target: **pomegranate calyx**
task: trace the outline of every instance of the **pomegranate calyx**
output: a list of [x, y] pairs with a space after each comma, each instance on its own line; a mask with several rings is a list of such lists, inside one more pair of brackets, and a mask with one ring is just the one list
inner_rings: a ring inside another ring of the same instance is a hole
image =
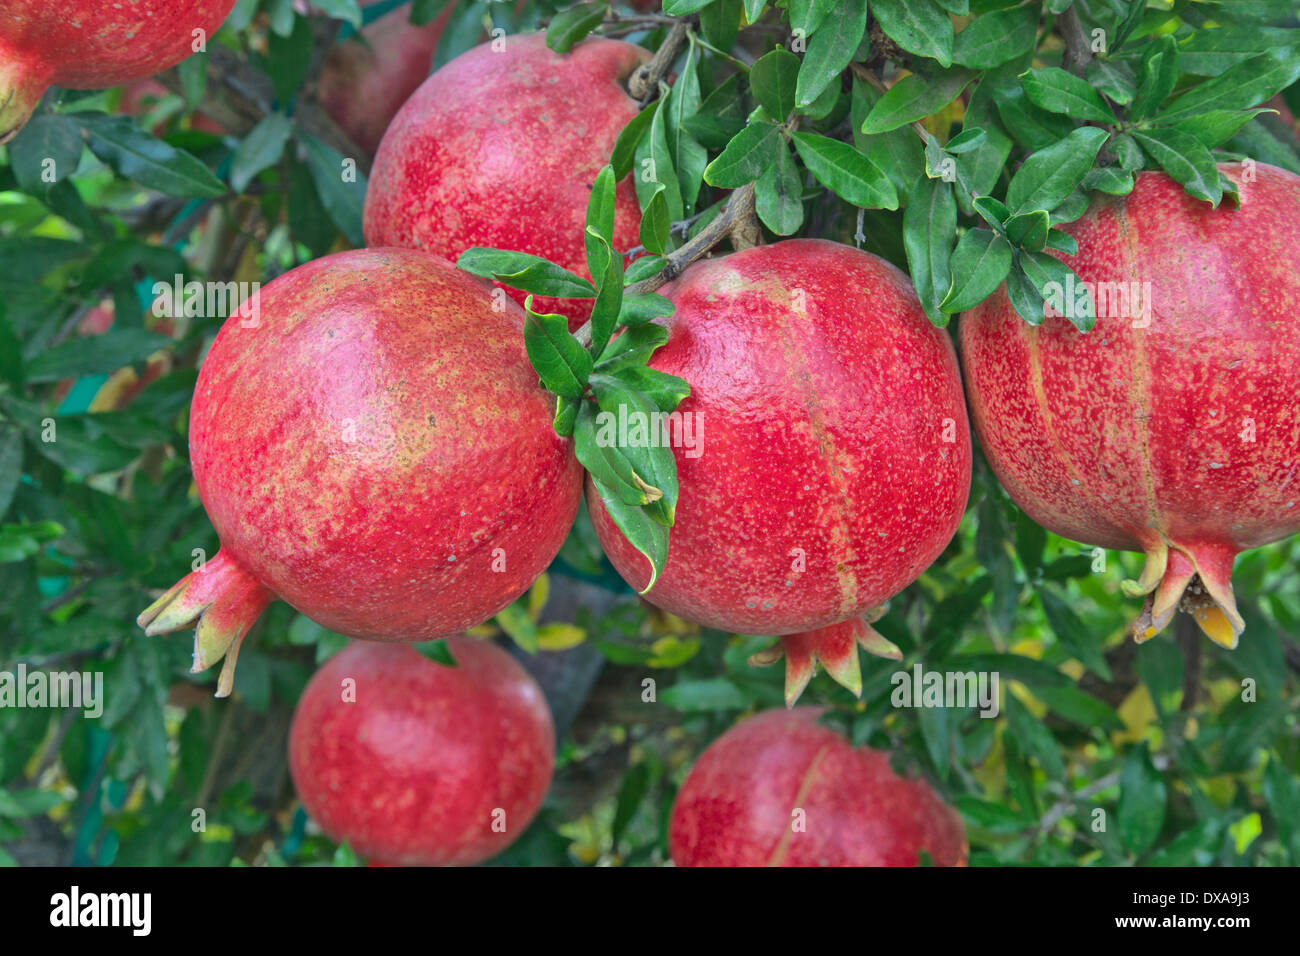
[[0, 146], [14, 139], [28, 121], [50, 84], [51, 72], [19, 58], [0, 57]]
[[1148, 594], [1142, 610], [1133, 625], [1132, 633], [1136, 642], [1141, 643], [1154, 636], [1170, 622], [1178, 610], [1191, 614], [1203, 632], [1214, 642], [1228, 649], [1235, 648], [1245, 625], [1237, 609], [1230, 579], [1235, 551], [1228, 547], [1204, 545], [1191, 549], [1174, 544], [1168, 551], [1167, 565], [1157, 587]]
[[749, 663], [753, 666], [768, 666], [784, 656], [786, 663], [785, 700], [787, 708], [793, 708], [820, 664], [835, 681], [857, 696], [861, 697], [862, 685], [858, 647], [875, 656], [896, 660], [902, 660], [902, 651], [871, 627], [870, 622], [878, 619], [883, 613], [883, 606], [868, 611], [863, 615], [829, 626], [804, 632], [782, 636], [773, 646], [750, 656]]
[[202, 672], [224, 658], [215, 696], [226, 697], [231, 693], [238, 654], [244, 635], [265, 608], [275, 597], [235, 559], [222, 550], [215, 557], [174, 585], [138, 616], [137, 621], [147, 635], [154, 636], [191, 627], [196, 629], [191, 673]]

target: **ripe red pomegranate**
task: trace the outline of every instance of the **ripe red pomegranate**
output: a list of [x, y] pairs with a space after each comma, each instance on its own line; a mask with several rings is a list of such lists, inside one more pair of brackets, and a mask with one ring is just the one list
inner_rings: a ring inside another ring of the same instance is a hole
[[1092, 545], [1146, 552], [1147, 563], [1139, 582], [1126, 582], [1126, 593], [1149, 595], [1133, 634], [1141, 642], [1162, 629], [1181, 605], [1219, 645], [1234, 647], [1243, 628], [1229, 581], [1236, 553], [1300, 532], [1300, 444], [1300, 335], [1291, 318], [1300, 296], [1300, 176], [1261, 164], [1221, 166], [1240, 191], [1241, 208], [1226, 200], [1217, 210], [1193, 198], [1163, 173], [1143, 172], [1129, 197], [1099, 199], [1082, 219], [1063, 227], [1078, 241], [1078, 255], [1063, 258], [1097, 293], [1097, 326], [1083, 335], [1064, 316], [1049, 317], [1036, 329], [1019, 319], [1002, 290], [961, 319], [960, 336], [973, 417], [985, 453], [1005, 488], [1030, 517], [1054, 532]]
[[252, 328], [237, 314], [228, 319], [202, 365], [191, 410], [190, 449], [197, 490], [223, 544], [218, 554], [163, 595], [138, 618], [150, 635], [197, 625], [194, 670], [201, 671], [226, 655], [217, 695], [229, 694], [240, 639], [269, 601], [278, 596], [321, 624], [345, 635], [381, 641], [425, 641], [458, 633], [496, 613], [529, 587], [558, 551], [576, 514], [583, 473], [569, 442], [554, 435], [551, 401], [525, 357], [522, 336], [523, 311], [510, 301], [498, 312], [486, 284], [438, 257], [408, 249], [339, 252], [299, 267], [268, 284], [256, 297]]
[[8, 141], [22, 128], [48, 87], [55, 85], [76, 89], [105, 89], [156, 74], [183, 60], [197, 48], [200, 38], [205, 45], [230, 13], [235, 0], [124, 0], [112, 4], [96, 0], [5, 0], [0, 6], [0, 144]]
[[[354, 143], [372, 154], [377, 150], [384, 132], [399, 109], [429, 75], [433, 57], [446, 24], [456, 6], [450, 3], [441, 15], [429, 24], [417, 27], [409, 23], [410, 7], [404, 5], [367, 24], [360, 34], [334, 46], [328, 54], [319, 82], [318, 97], [325, 110]], [[362, 9], [386, 0], [361, 0]]]
[[925, 850], [934, 866], [964, 866], [968, 854], [962, 819], [922, 780], [899, 777], [892, 769], [886, 753], [853, 746], [839, 734], [817, 722], [820, 708], [798, 708], [789, 711], [769, 710], [740, 722], [711, 744], [697, 760], [676, 797], [670, 818], [669, 843], [672, 860], [679, 866], [916, 866]]
[[[563, 56], [548, 50], [542, 33], [508, 37], [475, 47], [438, 70], [413, 94], [392, 122], [379, 148], [366, 195], [364, 226], [368, 245], [424, 248], [454, 260], [469, 246], [494, 247], [540, 255], [588, 278], [583, 233], [591, 184], [608, 160], [618, 134], [639, 109], [622, 84], [649, 54], [631, 43], [589, 37]], [[613, 246], [625, 252], [638, 244], [640, 211], [630, 178], [618, 185]], [[533, 307], [540, 312], [562, 312], [579, 325], [590, 313], [591, 301], [537, 297]], [[509, 290], [522, 303], [525, 294]]]
[[378, 863], [390, 865], [470, 865], [500, 854], [526, 829], [540, 807], [553, 775], [555, 740], [552, 720], [540, 687], [510, 655], [495, 645], [464, 636], [447, 640], [457, 666], [440, 665], [407, 646], [354, 643], [325, 663], [310, 681], [297, 706], [290, 734], [289, 753], [291, 775], [304, 808], [329, 836]]
[[[971, 459], [969, 430], [954, 350], [946, 335], [928, 322], [905, 274], [875, 256], [829, 241], [786, 240], [698, 263], [660, 291], [675, 303], [667, 343], [652, 356], [652, 367], [685, 378], [692, 390], [677, 411], [701, 433], [700, 450], [675, 447], [680, 492], [665, 570], [645, 596], [664, 610], [710, 627], [741, 633], [786, 635], [787, 701], [793, 703], [811, 676], [814, 658], [855, 694], [861, 690], [856, 644], [894, 657], [899, 651], [869, 628], [883, 603], [928, 568], [956, 532], [969, 494]], [[650, 564], [623, 538], [590, 484], [586, 493], [597, 533], [615, 568], [639, 591], [650, 582]]]

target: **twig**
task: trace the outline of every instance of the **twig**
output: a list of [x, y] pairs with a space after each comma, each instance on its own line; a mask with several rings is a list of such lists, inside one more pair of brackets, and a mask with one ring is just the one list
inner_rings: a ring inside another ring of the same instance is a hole
[[689, 25], [685, 20], [677, 20], [662, 44], [656, 51], [650, 60], [638, 67], [631, 75], [628, 81], [628, 89], [631, 97], [645, 104], [658, 89], [659, 82], [666, 77], [688, 39]]
[[[630, 295], [653, 292], [682, 273], [687, 266], [705, 255], [724, 239], [730, 237], [735, 241], [743, 241], [747, 233], [746, 221], [753, 219], [755, 206], [754, 185], [750, 183], [733, 191], [727, 205], [720, 214], [695, 236], [668, 256], [662, 269], [655, 275], [626, 287], [625, 294]], [[573, 334], [585, 348], [591, 342], [591, 325], [589, 320]]]
[[1088, 37], [1083, 28], [1076, 7], [1072, 6], [1058, 16], [1057, 25], [1066, 44], [1064, 61], [1068, 70], [1076, 76], [1082, 77], [1093, 57]]

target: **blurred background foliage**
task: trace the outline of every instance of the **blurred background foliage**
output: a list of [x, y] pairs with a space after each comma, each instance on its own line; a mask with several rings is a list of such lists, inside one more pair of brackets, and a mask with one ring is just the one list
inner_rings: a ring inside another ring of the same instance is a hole
[[[339, 183], [340, 142], [299, 100], [327, 48], [373, 17], [407, 5], [421, 22], [448, 15], [435, 66], [478, 43], [489, 23], [517, 33], [554, 14], [557, 3], [382, 2], [362, 12], [353, 0], [314, 3], [323, 16], [308, 17], [289, 0], [242, 0], [210, 51], [186, 61], [155, 90], [126, 103], [130, 91], [52, 92], [32, 125], [0, 158], [0, 666], [102, 672], [107, 704], [101, 719], [49, 708], [0, 708], [0, 863], [357, 865], [355, 856], [320, 836], [295, 801], [286, 766], [285, 741], [293, 706], [315, 665], [345, 643], [281, 602], [268, 609], [244, 644], [235, 696], [213, 700], [213, 674], [189, 675], [190, 637], [145, 638], [134, 615], [218, 543], [195, 494], [187, 459], [186, 418], [199, 360], [220, 318], [157, 319], [150, 310], [156, 280], [265, 281], [313, 257], [358, 242], [365, 161], [354, 184]], [[980, 460], [967, 516], [950, 547], [876, 626], [906, 654], [902, 664], [864, 657], [861, 700], [819, 674], [801, 702], [825, 706], [854, 741], [893, 750], [898, 764], [928, 775], [966, 817], [974, 863], [1300, 865], [1300, 730], [1296, 676], [1300, 668], [1300, 542], [1293, 540], [1242, 555], [1233, 580], [1248, 627], [1238, 649], [1222, 651], [1185, 624], [1139, 647], [1127, 635], [1138, 605], [1120, 594], [1119, 581], [1139, 575], [1140, 555], [1096, 551], [1043, 532], [1012, 504]], [[634, 596], [601, 556], [585, 512], [548, 576], [481, 632], [511, 645], [544, 685], [562, 735], [555, 784], [535, 826], [494, 864], [653, 864], [665, 861], [668, 811], [677, 785], [699, 750], [746, 712], [782, 705], [782, 666], [755, 670], [746, 659], [773, 639], [712, 633], [654, 610]], [[902, 709], [891, 706], [892, 674], [918, 664], [928, 670], [999, 671], [1004, 682], [1000, 716], [982, 720], [973, 709]], [[275, 122], [226, 117], [239, 136], [201, 119], [213, 106], [212, 85], [233, 57], [274, 88]], [[833, 194], [810, 198], [804, 232], [850, 240], [856, 225]], [[900, 214], [869, 212], [867, 246], [902, 264]], [[1275, 136], [1262, 149], [1300, 169], [1294, 146]], [[665, 26], [644, 24], [625, 35], [655, 48]], [[58, 158], [58, 182], [42, 181], [36, 155]], [[206, 812], [205, 831], [191, 831], [195, 807]], [[1290, 87], [1283, 102], [1300, 108], [1300, 86]], [[1255, 682], [1255, 700], [1243, 700], [1243, 678]], [[58, 441], [41, 437], [52, 420]]]

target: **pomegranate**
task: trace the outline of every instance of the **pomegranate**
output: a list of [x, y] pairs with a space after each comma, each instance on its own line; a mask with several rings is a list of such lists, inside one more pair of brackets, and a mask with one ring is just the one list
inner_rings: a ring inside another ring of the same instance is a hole
[[[639, 109], [622, 84], [649, 54], [631, 43], [590, 37], [562, 56], [547, 49], [543, 34], [512, 36], [475, 47], [432, 74], [399, 111], [381, 142], [369, 182], [364, 211], [365, 236], [369, 245], [423, 248], [454, 259], [471, 246], [493, 247], [539, 255], [589, 279], [583, 235], [591, 183], [608, 161], [618, 134]], [[630, 178], [618, 184], [613, 245], [626, 252], [639, 243], [639, 207]], [[540, 312], [561, 312], [579, 324], [590, 314], [591, 301], [537, 297], [533, 307]], [[522, 303], [525, 293], [509, 290]]]
[[821, 709], [800, 707], [789, 711], [769, 710], [738, 723], [710, 745], [697, 760], [678, 793], [670, 816], [669, 843], [672, 860], [679, 866], [916, 866], [925, 850], [934, 866], [965, 866], [967, 851], [962, 820], [923, 780], [900, 777], [892, 769], [886, 753], [853, 746], [839, 734], [817, 722]]
[[[676, 305], [667, 343], [652, 356], [651, 367], [686, 379], [692, 391], [676, 410], [702, 436], [697, 448], [674, 447], [680, 490], [665, 569], [645, 596], [664, 610], [707, 626], [732, 632], [789, 635], [757, 664], [787, 654], [787, 701], [793, 705], [819, 660], [834, 678], [858, 694], [861, 686], [856, 646], [897, 658], [900, 652], [870, 628], [885, 601], [915, 579], [939, 555], [957, 529], [969, 494], [971, 463], [970, 435], [954, 350], [946, 335], [928, 322], [906, 276], [882, 259], [837, 243], [799, 238], [696, 263], [660, 291]], [[639, 591], [650, 582], [651, 565], [620, 533], [590, 483], [586, 495], [601, 543], [616, 569]]]
[[226, 656], [217, 695], [229, 694], [240, 639], [268, 602], [278, 596], [326, 627], [345, 635], [381, 641], [425, 641], [457, 633], [490, 617], [525, 591], [557, 553], [577, 512], [582, 472], [569, 442], [552, 431], [552, 398], [539, 387], [522, 345], [523, 311], [512, 302], [494, 304], [488, 285], [435, 256], [412, 249], [343, 251], [298, 267], [262, 288], [249, 308], [227, 320], [201, 367], [191, 411], [190, 451], [197, 490], [222, 543], [219, 553], [164, 594], [138, 618], [150, 635], [197, 625], [194, 670], [201, 671]]
[[[974, 422], [986, 455], [1007, 491], [1032, 519], [1060, 535], [1100, 547], [1146, 552], [1146, 565], [1139, 581], [1124, 583], [1127, 594], [1148, 596], [1133, 632], [1139, 642], [1162, 630], [1179, 607], [1191, 613], [1209, 638], [1233, 648], [1243, 627], [1229, 580], [1236, 553], [1300, 532], [1300, 485], [1292, 483], [1300, 469], [1300, 360], [1300, 335], [1290, 317], [1300, 296], [1300, 176], [1254, 163], [1220, 167], [1241, 193], [1240, 209], [1226, 201], [1218, 210], [1192, 198], [1164, 173], [1143, 172], [1128, 197], [1099, 199], [1078, 222], [1062, 227], [1078, 242], [1078, 254], [1062, 258], [1097, 295], [1097, 325], [1083, 335], [1063, 316], [1050, 316], [1036, 329], [1019, 318], [1002, 290], [961, 319], [960, 337]], [[1073, 304], [1078, 294], [1066, 288], [1061, 305]]]
[[[387, 13], [365, 26], [361, 33], [335, 46], [328, 54], [319, 82], [318, 97], [325, 110], [353, 142], [371, 154], [375, 152], [389, 123], [408, 98], [428, 78], [433, 57], [446, 24], [456, 6], [450, 3], [440, 16], [427, 25], [417, 27], [410, 24], [410, 6], [402, 6]], [[387, 0], [361, 0], [362, 9]]]
[[122, 0], [113, 4], [95, 0], [5, 0], [0, 7], [0, 144], [8, 141], [23, 127], [48, 87], [55, 85], [76, 89], [105, 89], [156, 74], [185, 59], [218, 30], [232, 9], [235, 0]]
[[554, 728], [540, 687], [509, 654], [489, 642], [456, 636], [447, 640], [457, 666], [439, 664], [404, 646], [354, 643], [320, 667], [298, 702], [290, 733], [289, 754], [291, 776], [306, 811], [334, 841], [345, 841], [362, 856], [384, 865], [465, 865], [481, 862], [504, 851], [527, 827], [537, 813], [551, 781], [555, 750]]

